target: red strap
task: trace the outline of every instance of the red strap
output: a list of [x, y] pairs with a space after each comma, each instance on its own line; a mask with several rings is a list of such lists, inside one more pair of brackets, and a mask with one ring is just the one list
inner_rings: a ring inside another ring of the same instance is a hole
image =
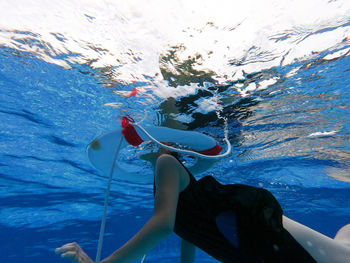
[[143, 142], [142, 138], [138, 135], [134, 127], [130, 122], [134, 122], [134, 120], [129, 116], [124, 116], [122, 119], [122, 126], [123, 128], [122, 133], [124, 136], [126, 140], [130, 145], [135, 146], [135, 147], [139, 145]]
[[201, 151], [196, 151], [196, 152], [206, 155], [213, 156], [218, 154], [222, 151], [222, 147], [217, 144], [215, 146], [209, 149]]

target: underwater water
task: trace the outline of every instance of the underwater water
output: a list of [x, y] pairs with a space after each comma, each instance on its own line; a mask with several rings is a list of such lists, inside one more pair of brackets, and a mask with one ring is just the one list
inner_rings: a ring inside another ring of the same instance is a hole
[[[214, 175], [221, 183], [240, 183], [263, 187], [271, 191], [280, 202], [287, 216], [333, 238], [339, 228], [350, 222], [350, 4], [347, 0], [282, 1], [278, 0], [216, 1], [106, 1], [71, 0], [53, 1], [0, 0], [1, 9], [0, 26], [0, 262], [66, 262], [54, 253], [54, 248], [75, 240], [95, 259], [107, 180], [107, 176], [93, 168], [86, 157], [86, 147], [95, 138], [120, 126], [120, 119], [127, 114], [144, 125], [155, 125], [203, 132], [215, 138], [222, 146], [225, 130], [232, 145], [232, 153], [206, 172], [197, 176]], [[152, 216], [153, 198], [152, 185], [144, 182], [133, 182], [113, 178], [102, 256], [107, 256], [131, 237]], [[144, 262], [178, 262], [179, 239], [174, 235], [150, 252]], [[121, 159], [137, 173], [152, 173], [151, 169], [138, 159], [138, 155], [148, 151], [147, 145], [137, 149], [129, 148], [121, 153]], [[196, 262], [217, 262], [203, 252], [198, 251]]]

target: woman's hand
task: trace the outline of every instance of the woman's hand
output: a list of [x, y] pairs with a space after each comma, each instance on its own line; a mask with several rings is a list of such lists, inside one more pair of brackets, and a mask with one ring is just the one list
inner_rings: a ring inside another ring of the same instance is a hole
[[70, 243], [66, 244], [59, 248], [56, 248], [55, 253], [57, 254], [61, 254], [61, 257], [64, 258], [70, 259], [72, 263], [94, 263], [91, 259], [76, 242], [72, 242], [74, 243]]

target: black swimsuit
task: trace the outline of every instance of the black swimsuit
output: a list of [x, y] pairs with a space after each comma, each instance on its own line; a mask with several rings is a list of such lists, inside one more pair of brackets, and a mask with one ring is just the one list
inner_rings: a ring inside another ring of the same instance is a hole
[[207, 176], [197, 181], [185, 167], [190, 177], [190, 184], [179, 194], [174, 232], [182, 238], [190, 242], [218, 260], [223, 262], [248, 263], [311, 263], [316, 262], [308, 253], [282, 226], [282, 216], [283, 212], [278, 202], [271, 193], [264, 189], [250, 186], [236, 184], [230, 185], [222, 185], [211, 176]]

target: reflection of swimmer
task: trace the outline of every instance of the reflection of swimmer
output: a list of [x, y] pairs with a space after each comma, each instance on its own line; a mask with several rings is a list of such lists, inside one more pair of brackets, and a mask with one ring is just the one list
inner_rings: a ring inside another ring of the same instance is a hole
[[[338, 241], [326, 237], [283, 216], [281, 208], [277, 201], [267, 190], [243, 185], [221, 185], [213, 177], [207, 176], [197, 181], [172, 153], [161, 150], [156, 158], [149, 156], [144, 157], [155, 162], [155, 174], [154, 191], [155, 195], [154, 214], [139, 232], [124, 245], [101, 262], [105, 263], [114, 262], [134, 262], [148, 252], [160, 242], [170, 235], [173, 231], [182, 238], [181, 249], [181, 262], [194, 262], [195, 247], [198, 247], [222, 262], [291, 262], [295, 263], [308, 262], [319, 262], [344, 263], [349, 262], [350, 248]], [[89, 263], [93, 262], [77, 243], [70, 243], [56, 249], [56, 253], [61, 253], [63, 258], [71, 259], [75, 263]], [[340, 235], [345, 240], [349, 240], [349, 232], [344, 235]]]

